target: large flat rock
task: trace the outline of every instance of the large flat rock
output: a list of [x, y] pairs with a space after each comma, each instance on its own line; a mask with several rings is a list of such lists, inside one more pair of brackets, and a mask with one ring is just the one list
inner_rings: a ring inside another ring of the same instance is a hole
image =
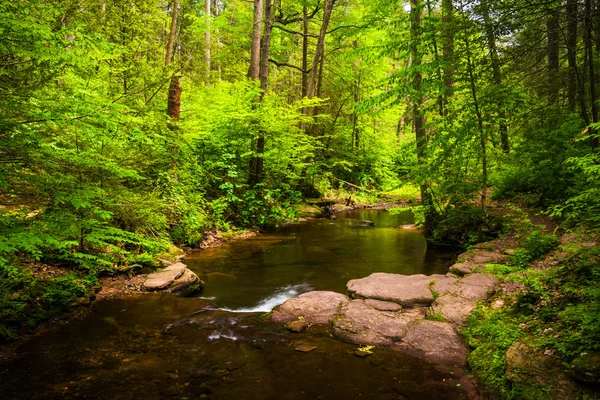
[[499, 281], [497, 278], [490, 275], [478, 273], [473, 273], [461, 279], [452, 278], [444, 276], [440, 279], [435, 281], [431, 287], [433, 291], [441, 295], [449, 293], [464, 298], [474, 300], [479, 300], [486, 299], [491, 291], [495, 288]]
[[462, 253], [458, 257], [458, 262], [469, 262], [483, 266], [489, 263], [503, 263], [507, 261], [506, 255], [495, 251], [491, 251], [483, 249], [475, 248]]
[[347, 303], [349, 298], [339, 293], [328, 291], [312, 291], [300, 295], [294, 298], [289, 299], [285, 302], [273, 310], [272, 321], [278, 323], [286, 323], [301, 317], [306, 321], [313, 324], [325, 325], [329, 324], [333, 317], [339, 313], [343, 305]]
[[449, 323], [425, 320], [421, 320], [411, 326], [401, 342], [396, 343], [393, 348], [421, 358], [432, 363], [465, 366], [467, 361], [467, 349], [460, 337]]
[[341, 311], [341, 315], [334, 318], [333, 327], [335, 335], [345, 341], [362, 345], [367, 345], [390, 346], [396, 342], [401, 340], [406, 334], [411, 324], [414, 324], [416, 319], [398, 312], [384, 311], [380, 311], [365, 303], [365, 300], [353, 300], [342, 307]]
[[167, 288], [170, 285], [178, 278], [182, 276], [186, 269], [186, 265], [182, 263], [176, 263], [168, 266], [161, 271], [155, 272], [148, 275], [144, 283], [144, 288], [147, 290], [159, 290]]
[[365, 278], [348, 281], [347, 288], [351, 295], [356, 298], [371, 299], [394, 302], [403, 306], [409, 307], [418, 306], [428, 306], [435, 300], [430, 288], [430, 282], [446, 278], [444, 275], [434, 275], [428, 276], [420, 274], [418, 275], [405, 275], [386, 273], [374, 273]]
[[437, 298], [430, 308], [430, 313], [441, 315], [447, 322], [462, 325], [469, 317], [476, 307], [476, 301], [472, 300], [452, 294], [446, 293]]

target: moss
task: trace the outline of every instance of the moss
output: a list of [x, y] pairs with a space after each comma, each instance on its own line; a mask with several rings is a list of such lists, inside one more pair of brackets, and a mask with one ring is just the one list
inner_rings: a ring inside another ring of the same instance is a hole
[[445, 322], [446, 320], [443, 315], [439, 312], [433, 312], [430, 310], [428, 310], [425, 316], [425, 319], [433, 321], [436, 321]]

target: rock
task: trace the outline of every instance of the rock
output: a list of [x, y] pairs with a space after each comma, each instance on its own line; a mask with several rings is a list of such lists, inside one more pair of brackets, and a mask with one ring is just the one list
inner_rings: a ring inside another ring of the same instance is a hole
[[589, 353], [584, 353], [573, 361], [571, 365], [572, 373], [573, 377], [577, 380], [582, 382], [600, 384], [600, 353], [596, 353], [588, 352]]
[[489, 292], [495, 288], [499, 281], [498, 279], [490, 275], [478, 273], [473, 273], [459, 280], [444, 276], [440, 279], [435, 281], [431, 288], [435, 292], [441, 295], [449, 293], [461, 297], [472, 300], [481, 300], [486, 298], [489, 296]]
[[433, 275], [429, 276], [421, 275], [405, 275], [386, 273], [374, 273], [365, 278], [348, 281], [347, 288], [353, 297], [358, 298], [373, 299], [394, 302], [403, 306], [411, 307], [417, 305], [429, 306], [435, 299], [430, 288], [430, 282], [442, 279], [449, 279], [442, 275]]
[[419, 227], [415, 224], [405, 224], [407, 225], [403, 225], [399, 226], [399, 229], [413, 231], [419, 231]]
[[170, 285], [186, 271], [186, 265], [182, 263], [176, 263], [170, 265], [161, 271], [155, 272], [148, 275], [146, 280], [144, 283], [144, 288], [147, 290], [159, 290], [164, 289]]
[[340, 310], [343, 304], [348, 302], [347, 297], [339, 293], [328, 291], [314, 291], [301, 294], [294, 298], [289, 299], [285, 302], [273, 310], [272, 321], [276, 323], [285, 323], [296, 320], [300, 317], [305, 321], [312, 324], [327, 325]]
[[367, 220], [360, 220], [348, 219], [346, 223], [348, 226], [353, 227], [374, 227], [375, 223], [373, 221]]
[[287, 329], [292, 332], [297, 333], [301, 333], [305, 331], [308, 327], [309, 325], [306, 321], [302, 320], [298, 320], [290, 322], [286, 325]]
[[164, 267], [166, 267], [174, 263], [175, 262], [166, 259], [160, 258], [158, 258], [157, 261]]
[[198, 277], [194, 272], [187, 268], [186, 267], [183, 274], [172, 283], [167, 289], [167, 292], [182, 296], [188, 296], [198, 291], [203, 287], [204, 283]]
[[372, 299], [366, 299], [365, 304], [376, 309], [380, 311], [390, 311], [394, 312], [401, 311], [403, 307], [396, 303], [378, 300]]
[[443, 322], [424, 320], [420, 320], [411, 326], [406, 334], [399, 343], [395, 344], [393, 348], [407, 353], [433, 363], [455, 365], [462, 366], [466, 365], [467, 355], [467, 349], [460, 337], [449, 323]]
[[475, 264], [471, 262], [463, 262], [461, 263], [457, 263], [453, 265], [449, 268], [449, 271], [459, 276], [462, 276], [467, 275], [471, 273], [474, 267], [478, 266], [478, 264]]
[[306, 353], [310, 352], [318, 348], [317, 346], [305, 343], [302, 343], [295, 346], [294, 350], [297, 351], [301, 352]]
[[358, 349], [353, 352], [353, 354], [356, 356], [360, 358], [364, 358], [368, 357], [371, 353], [366, 351], [363, 351], [359, 349]]
[[364, 300], [353, 300], [342, 307], [341, 314], [333, 319], [333, 329], [336, 336], [346, 341], [357, 344], [366, 345], [391, 346], [393, 343], [402, 339], [408, 330], [410, 325], [415, 322], [415, 318], [399, 313], [384, 311], [379, 311], [367, 305]]
[[430, 312], [443, 316], [446, 321], [457, 324], [463, 324], [471, 314], [476, 307], [476, 301], [464, 298], [450, 293], [446, 293], [437, 298], [430, 308]]
[[520, 342], [515, 342], [506, 352], [505, 360], [506, 378], [515, 385], [543, 388], [548, 393], [548, 397], [554, 399], [576, 399], [580, 397], [577, 394], [573, 383], [568, 376], [563, 370], [560, 361], [549, 355], [544, 354], [543, 350], [537, 349]]
[[303, 205], [305, 206], [301, 206], [298, 210], [301, 216], [306, 217], [314, 217], [318, 218], [322, 216], [322, 211], [319, 207], [310, 205]]
[[484, 265], [490, 263], [502, 263], [506, 261], [506, 256], [500, 253], [492, 251], [481, 249], [475, 248], [463, 253], [459, 255], [458, 260], [460, 262], [471, 262], [477, 264]]

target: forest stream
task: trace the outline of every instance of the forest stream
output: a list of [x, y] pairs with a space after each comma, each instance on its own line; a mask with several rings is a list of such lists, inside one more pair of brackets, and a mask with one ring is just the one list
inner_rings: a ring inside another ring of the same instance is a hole
[[[86, 317], [57, 327], [34, 337], [19, 347], [11, 361], [0, 366], [0, 391], [3, 399], [197, 399], [463, 399], [473, 394], [456, 373], [405, 354], [377, 347], [366, 357], [356, 356], [357, 346], [341, 342], [326, 331], [296, 334], [289, 332], [281, 325], [271, 323], [263, 315], [289, 298], [310, 290], [330, 290], [346, 294], [346, 281], [376, 272], [411, 274], [445, 273], [457, 255], [450, 249], [432, 249], [420, 232], [397, 229], [400, 225], [412, 222], [410, 213], [394, 215], [386, 211], [360, 210], [340, 213], [335, 220], [316, 220], [288, 225], [250, 239], [229, 242], [220, 247], [192, 253], [186, 257], [186, 263], [205, 283], [205, 289], [194, 297], [182, 298], [167, 294], [144, 294], [96, 302]], [[314, 350], [308, 352], [296, 351], [298, 344], [305, 344]], [[376, 226], [368, 227], [356, 222], [371, 220]]]

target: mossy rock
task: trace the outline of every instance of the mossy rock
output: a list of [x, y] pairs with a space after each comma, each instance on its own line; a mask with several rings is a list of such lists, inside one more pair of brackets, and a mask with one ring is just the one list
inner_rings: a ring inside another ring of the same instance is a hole
[[583, 382], [596, 384], [600, 383], [600, 353], [588, 352], [590, 353], [584, 353], [571, 363], [571, 369], [574, 379]]
[[[564, 371], [559, 360], [552, 356], [545, 354], [542, 349], [535, 348], [521, 342], [516, 342], [507, 350], [505, 360], [506, 378], [513, 383], [513, 391], [520, 392], [519, 398], [538, 399], [536, 398], [565, 399], [575, 399], [579, 398], [574, 383]], [[527, 397], [522, 393], [527, 393]]]
[[301, 217], [315, 217], [317, 218], [322, 216], [323, 215], [323, 211], [318, 207], [313, 205], [303, 205], [298, 208], [298, 211]]
[[185, 255], [185, 251], [177, 247], [170, 243], [168, 251], [158, 256], [159, 259], [161, 259], [173, 262], [177, 262], [181, 256]]

